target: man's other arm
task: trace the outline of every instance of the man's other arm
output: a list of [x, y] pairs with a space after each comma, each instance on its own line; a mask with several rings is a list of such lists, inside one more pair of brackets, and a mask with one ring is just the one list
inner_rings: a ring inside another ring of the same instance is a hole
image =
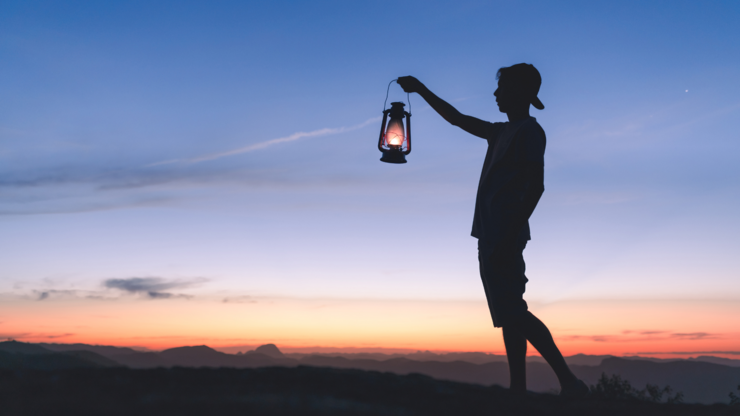
[[464, 115], [451, 105], [437, 96], [415, 77], [410, 76], [398, 77], [397, 83], [403, 88], [405, 92], [410, 93], [416, 92], [441, 116], [451, 124], [461, 128], [467, 132], [481, 138], [489, 139], [491, 136], [493, 124], [468, 115]]

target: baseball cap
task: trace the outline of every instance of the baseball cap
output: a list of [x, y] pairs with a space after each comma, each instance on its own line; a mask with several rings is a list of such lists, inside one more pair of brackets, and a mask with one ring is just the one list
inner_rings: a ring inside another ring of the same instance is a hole
[[533, 65], [524, 63], [520, 63], [512, 66], [499, 69], [498, 77], [505, 76], [507, 81], [515, 83], [524, 92], [529, 95], [531, 104], [536, 108], [540, 110], [544, 109], [544, 106], [537, 96], [541, 85], [541, 76], [538, 70]]

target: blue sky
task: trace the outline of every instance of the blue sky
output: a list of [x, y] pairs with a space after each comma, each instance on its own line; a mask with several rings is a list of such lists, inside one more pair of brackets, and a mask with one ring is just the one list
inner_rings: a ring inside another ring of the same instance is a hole
[[[383, 164], [375, 147], [386, 84], [398, 76], [412, 74], [467, 115], [503, 122], [492, 95], [497, 68], [521, 62], [533, 63], [542, 73], [544, 111], [531, 110], [547, 133], [546, 192], [531, 221], [533, 239], [527, 251], [530, 300], [547, 303], [580, 299], [740, 299], [739, 187], [740, 5], [735, 1], [701, 2], [68, 2], [5, 1], [0, 4], [0, 250], [0, 290], [5, 296], [35, 299], [40, 292], [64, 294], [110, 292], [105, 280], [147, 277], [170, 283], [195, 297], [251, 296], [258, 297], [482, 300], [474, 239], [469, 236], [476, 188], [486, 144], [445, 123], [417, 96], [411, 95], [414, 148], [405, 166]], [[392, 84], [389, 101], [407, 99], [398, 86]]]

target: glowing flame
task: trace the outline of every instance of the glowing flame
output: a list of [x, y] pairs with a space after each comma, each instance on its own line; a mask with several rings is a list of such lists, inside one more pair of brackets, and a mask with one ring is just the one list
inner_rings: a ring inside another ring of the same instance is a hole
[[400, 119], [391, 119], [388, 125], [386, 133], [386, 142], [388, 145], [399, 146], [403, 144], [404, 138], [404, 132], [403, 121]]

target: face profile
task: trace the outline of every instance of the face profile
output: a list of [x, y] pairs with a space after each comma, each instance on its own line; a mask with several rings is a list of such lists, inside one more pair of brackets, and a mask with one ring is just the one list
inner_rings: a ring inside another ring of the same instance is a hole
[[494, 93], [500, 112], [510, 115], [514, 114], [516, 119], [524, 116], [529, 116], [529, 105], [532, 104], [536, 109], [543, 110], [544, 106], [537, 96], [542, 82], [541, 76], [539, 72], [533, 65], [521, 63], [508, 67], [500, 68], [496, 75], [498, 82], [498, 87]]
[[517, 109], [528, 108], [530, 103], [522, 92], [517, 90], [516, 85], [510, 82], [507, 82], [505, 78], [501, 77], [498, 82], [498, 87], [493, 94], [496, 98], [496, 102], [501, 113], [508, 113], [517, 110]]

